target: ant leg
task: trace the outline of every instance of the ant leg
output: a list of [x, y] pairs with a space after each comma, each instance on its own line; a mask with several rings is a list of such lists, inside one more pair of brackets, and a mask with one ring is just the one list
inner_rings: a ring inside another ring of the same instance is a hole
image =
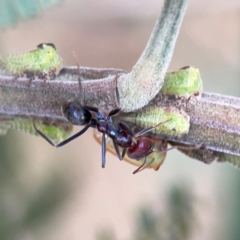
[[156, 151], [152, 151], [155, 152], [167, 152], [174, 149], [191, 150], [198, 149], [203, 146], [201, 145], [203, 144], [198, 144], [200, 145], [188, 146], [178, 146], [180, 145], [173, 146], [167, 149]]
[[130, 134], [132, 136], [134, 136], [134, 134], [127, 124], [121, 121], [119, 123], [118, 121], [118, 126], [119, 130], [123, 130]]
[[[186, 150], [197, 149], [201, 147], [203, 145], [201, 144], [193, 146], [174, 146], [164, 150], [162, 150], [159, 152], [165, 152], [175, 149], [181, 149]], [[146, 161], [146, 157], [142, 165], [137, 168], [133, 173], [134, 174], [135, 174], [147, 168], [153, 163], [155, 159], [153, 159], [146, 165], [145, 166]], [[158, 152], [158, 151], [154, 151], [157, 152]]]
[[106, 167], [105, 166], [105, 164], [106, 160], [105, 162], [106, 156], [106, 140], [104, 132], [102, 135], [102, 168]]
[[111, 117], [119, 113], [121, 109], [122, 108], [118, 108], [114, 109], [109, 112], [108, 117]]
[[126, 153], [127, 149], [128, 148], [124, 148], [122, 154], [122, 159], [123, 159]]
[[120, 153], [119, 148], [115, 141], [113, 139], [113, 143], [115, 150], [115, 151], [120, 161], [121, 160], [123, 159]]
[[38, 130], [36, 126], [33, 117], [32, 120], [33, 126], [36, 132], [43, 138], [51, 145], [55, 147], [55, 144], [44, 134], [39, 130]]
[[192, 146], [189, 146], [185, 145], [187, 146], [176, 145], [171, 147], [166, 150], [167, 151], [175, 149], [179, 149], [182, 150], [180, 149], [185, 150], [192, 150], [201, 148], [203, 145], [204, 144], [200, 144]]
[[132, 173], [135, 174], [142, 171], [147, 168], [153, 163], [155, 159], [154, 158], [146, 165], [145, 166], [146, 160], [146, 159], [145, 157], [144, 163]]
[[39, 130], [38, 130], [36, 126], [33, 118], [32, 117], [33, 126], [36, 132], [43, 138], [51, 145], [58, 148], [59, 147], [63, 146], [64, 145], [78, 137], [84, 133], [90, 126], [90, 125], [85, 126], [83, 129], [74, 135], [60, 143], [56, 145], [43, 133]]
[[170, 121], [173, 119], [168, 119], [168, 120], [161, 122], [154, 126], [146, 128], [140, 131], [134, 135], [134, 137], [138, 137], [152, 130], [160, 125]]
[[81, 130], [79, 132], [72, 136], [60, 143], [54, 146], [58, 148], [59, 147], [61, 147], [65, 145], [71, 141], [82, 135], [82, 134], [86, 132], [91, 125], [89, 124], [87, 125]]
[[136, 169], [133, 173], [134, 174], [135, 174], [145, 169], [152, 164], [152, 162], [156, 159], [154, 159], [149, 163], [145, 166], [144, 166], [146, 162], [146, 156], [145, 158], [143, 164]]
[[134, 174], [135, 174], [140, 171], [141, 168], [145, 165], [146, 161], [146, 156], [143, 163], [143, 164], [138, 167], [133, 173]]
[[85, 109], [89, 110], [90, 111], [94, 111], [92, 112], [98, 113], [99, 112], [98, 108], [84, 105], [81, 104], [81, 106]]

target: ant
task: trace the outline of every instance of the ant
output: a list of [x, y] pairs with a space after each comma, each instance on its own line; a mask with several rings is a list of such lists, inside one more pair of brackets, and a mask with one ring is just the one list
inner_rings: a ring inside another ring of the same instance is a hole
[[[161, 124], [171, 120], [171, 119], [160, 123], [153, 127], [147, 128], [134, 135], [131, 129], [125, 123], [120, 121], [117, 128], [113, 125], [111, 117], [118, 114], [122, 110], [119, 107], [111, 110], [105, 118], [98, 108], [84, 105], [83, 99], [82, 88], [82, 81], [80, 73], [80, 68], [77, 60], [78, 71], [79, 95], [80, 100], [67, 103], [67, 104], [62, 105], [61, 109], [63, 114], [67, 119], [71, 123], [74, 125], [85, 126], [84, 128], [74, 135], [67, 139], [56, 145], [43, 133], [36, 127], [33, 120], [33, 126], [37, 133], [41, 136], [50, 144], [55, 147], [61, 147], [75, 139], [80, 136], [87, 131], [89, 127], [95, 128], [102, 133], [102, 168], [106, 167], [105, 166], [106, 158], [106, 141], [105, 134], [112, 139], [113, 145], [116, 153], [119, 159], [122, 160], [126, 152], [132, 156], [131, 158], [139, 159], [147, 156], [151, 153], [154, 146], [151, 141], [147, 141], [146, 138], [140, 136], [150, 131]], [[116, 85], [115, 89], [116, 93], [117, 103], [120, 107], [120, 101], [118, 89], [117, 84], [118, 72], [115, 77]], [[120, 146], [124, 149], [121, 156], [119, 148]], [[74, 51], [72, 51], [76, 60], [78, 59]], [[91, 112], [93, 112], [97, 115], [95, 119]]]
[[[74, 125], [78, 125], [80, 126], [85, 125], [85, 127], [77, 133], [69, 138], [56, 145], [44, 134], [39, 130], [37, 128], [33, 120], [33, 124], [34, 128], [38, 134], [44, 138], [48, 143], [55, 147], [61, 147], [75, 139], [80, 136], [87, 131], [89, 127], [95, 128], [102, 133], [102, 167], [105, 168], [106, 150], [106, 141], [105, 134], [112, 139], [113, 145], [116, 153], [119, 159], [122, 160], [125, 154], [120, 154], [119, 146], [125, 149], [133, 147], [139, 142], [135, 138], [140, 135], [142, 135], [147, 132], [153, 129], [155, 127], [151, 127], [143, 130], [137, 134], [134, 135], [128, 125], [123, 122], [118, 122], [118, 128], [115, 127], [112, 122], [111, 117], [119, 113], [122, 108], [118, 108], [111, 110], [105, 118], [99, 111], [98, 108], [84, 105], [82, 97], [82, 87], [80, 74], [79, 73], [78, 83], [79, 81], [80, 97], [80, 101], [69, 102], [69, 103], [62, 105], [62, 112], [69, 122], [70, 122]], [[116, 94], [118, 106], [120, 102], [118, 90], [116, 83]], [[149, 155], [149, 151], [146, 149], [147, 152], [142, 157]], [[94, 118], [91, 112], [96, 113], [96, 118]], [[117, 83], [118, 74], [116, 74], [115, 79]], [[140, 144], [139, 148], [140, 152], [142, 149]], [[165, 122], [163, 122], [155, 126], [156, 127]]]

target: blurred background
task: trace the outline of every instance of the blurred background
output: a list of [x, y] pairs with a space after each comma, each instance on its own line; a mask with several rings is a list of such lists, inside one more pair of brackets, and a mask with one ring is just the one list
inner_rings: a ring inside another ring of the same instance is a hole
[[[170, 151], [164, 163], [158, 172], [147, 170], [135, 175], [131, 173], [137, 168], [125, 162], [121, 162], [108, 152], [106, 169], [101, 169], [101, 148], [93, 138], [92, 128], [81, 137], [60, 149], [56, 149], [47, 144], [43, 139], [19, 132], [9, 131], [7, 135], [0, 139], [0, 240], [29, 240], [33, 239], [64, 240], [68, 239], [127, 240], [159, 239], [168, 240], [189, 239], [193, 240], [207, 239], [211, 240], [240, 239], [240, 171], [225, 163], [214, 163], [207, 165], [189, 158], [176, 150]], [[9, 18], [9, 27], [0, 29], [0, 54], [8, 54], [21, 53], [35, 48], [39, 43], [46, 42], [54, 43], [63, 59], [65, 66], [76, 65], [69, 46], [74, 46], [81, 65], [92, 67], [114, 67], [130, 71], [144, 49], [164, 1], [150, 0], [130, 0], [126, 1], [108, 0], [102, 1], [76, 0], [52, 1], [42, 0], [45, 4], [42, 11], [35, 9], [32, 14], [38, 13], [35, 18], [23, 20], [11, 26], [11, 22], [17, 21], [16, 14]], [[198, 0], [190, 2], [178, 39], [169, 71], [173, 71], [187, 65], [197, 66], [200, 70], [204, 85], [204, 91], [220, 93], [227, 95], [240, 96], [240, 2], [236, 0], [221, 1], [213, 0]], [[0, 0], [0, 17], [9, 7], [10, 2], [28, 5], [31, 1], [10, 1]], [[80, 130], [76, 127], [74, 131]]]

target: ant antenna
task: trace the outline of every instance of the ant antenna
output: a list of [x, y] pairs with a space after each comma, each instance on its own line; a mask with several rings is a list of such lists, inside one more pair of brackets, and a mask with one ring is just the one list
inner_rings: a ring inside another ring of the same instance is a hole
[[76, 62], [76, 63], [78, 70], [78, 74], [79, 90], [79, 95], [80, 103], [83, 107], [84, 104], [83, 103], [82, 85], [82, 81], [80, 71], [80, 67], [78, 58], [75, 50], [73, 46], [71, 44], [71, 52]]
[[116, 87], [115, 85], [116, 92], [117, 104], [119, 108], [120, 106], [120, 98], [118, 88], [118, 73], [117, 71], [115, 78]]
[[138, 137], [156, 128], [160, 125], [170, 121], [173, 119], [169, 119], [167, 120], [166, 120], [157, 124], [157, 125], [150, 127], [144, 129], [135, 134], [134, 137]]
[[134, 174], [135, 174], [142, 171], [147, 168], [153, 163], [155, 159], [154, 158], [146, 165], [145, 166], [146, 160], [147, 157], [145, 157], [143, 164], [136, 169], [133, 173]]
[[71, 52], [76, 62], [76, 64], [78, 68], [79, 72], [80, 71], [80, 67], [78, 58], [75, 50], [73, 46], [71, 44]]
[[[174, 149], [190, 150], [198, 149], [203, 145], [201, 144], [197, 144], [199, 145], [189, 146], [173, 146], [167, 149], [158, 151], [152, 151], [155, 152], [167, 152]], [[138, 173], [149, 167], [154, 161], [155, 160], [154, 158], [146, 165], [145, 165], [147, 157], [145, 157], [143, 164], [136, 169], [133, 173], [134, 174]]]

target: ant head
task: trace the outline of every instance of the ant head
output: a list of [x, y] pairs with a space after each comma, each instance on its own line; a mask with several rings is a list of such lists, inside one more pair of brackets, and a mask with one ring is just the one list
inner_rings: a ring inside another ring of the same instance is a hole
[[85, 125], [89, 123], [91, 121], [92, 117], [90, 111], [82, 107], [79, 102], [72, 102], [62, 105], [62, 112], [63, 114], [67, 119], [70, 122], [74, 125]]

